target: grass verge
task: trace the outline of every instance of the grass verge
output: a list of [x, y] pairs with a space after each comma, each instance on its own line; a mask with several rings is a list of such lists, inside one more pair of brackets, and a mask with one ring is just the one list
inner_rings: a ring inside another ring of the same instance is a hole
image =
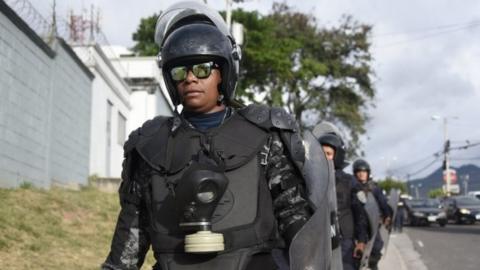
[[[74, 191], [55, 188], [48, 191], [27, 187], [16, 189], [0, 189], [0, 264], [2, 269], [17, 270], [30, 269], [74, 269], [97, 270], [108, 254], [111, 240], [119, 210], [118, 195], [103, 193], [93, 188], [86, 188], [79, 191]], [[150, 251], [147, 260], [142, 269], [150, 269], [153, 264], [153, 258]]]

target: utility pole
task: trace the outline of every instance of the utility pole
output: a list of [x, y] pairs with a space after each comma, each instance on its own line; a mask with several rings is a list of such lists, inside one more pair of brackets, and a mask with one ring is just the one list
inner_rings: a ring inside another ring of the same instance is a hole
[[419, 199], [420, 195], [419, 197], [419, 188], [423, 186], [421, 185], [423, 184], [419, 183], [415, 186], [416, 195], [416, 199]]
[[[438, 120], [443, 117], [444, 140], [444, 152], [443, 150], [444, 155], [443, 168], [445, 172], [445, 178], [446, 194], [448, 197], [451, 196], [451, 183], [450, 164], [449, 157], [450, 145], [450, 141], [448, 138], [448, 118], [445, 116], [442, 117], [436, 115], [432, 116], [432, 120]], [[454, 117], [452, 118], [456, 118], [458, 117]]]

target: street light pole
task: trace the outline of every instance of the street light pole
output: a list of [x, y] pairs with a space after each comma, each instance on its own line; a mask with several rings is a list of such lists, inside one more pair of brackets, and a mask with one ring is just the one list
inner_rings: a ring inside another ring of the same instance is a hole
[[444, 157], [446, 176], [446, 184], [447, 196], [451, 196], [450, 189], [450, 183], [451, 177], [449, 167], [450, 167], [449, 160], [449, 152], [450, 144], [448, 138], [448, 127], [447, 117], [443, 117], [444, 131], [444, 144], [445, 142], [444, 148], [445, 146], [444, 153]]
[[464, 184], [464, 195], [467, 195], [468, 193], [468, 188], [469, 174], [467, 174], [463, 176]]
[[226, 20], [229, 32], [230, 30], [231, 32], [231, 18], [232, 14], [231, 5], [232, 4], [231, 1], [233, 0], [225, 0], [226, 2]]
[[410, 196], [412, 192], [410, 185], [410, 174], [408, 174], [406, 175], [407, 179], [407, 190], [408, 188], [407, 192]]

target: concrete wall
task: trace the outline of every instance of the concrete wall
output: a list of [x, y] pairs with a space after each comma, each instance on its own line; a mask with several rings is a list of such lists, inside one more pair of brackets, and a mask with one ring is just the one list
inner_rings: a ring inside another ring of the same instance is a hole
[[67, 184], [86, 184], [88, 176], [88, 162], [89, 150], [91, 82], [93, 76], [79, 60], [70, 48], [61, 40], [55, 40], [52, 46], [46, 45], [4, 2], [0, 0], [0, 187], [15, 187], [26, 181], [40, 187], [50, 187], [52, 183]]

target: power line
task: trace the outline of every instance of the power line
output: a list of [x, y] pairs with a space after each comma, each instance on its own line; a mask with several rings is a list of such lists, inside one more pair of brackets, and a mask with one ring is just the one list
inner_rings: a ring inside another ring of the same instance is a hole
[[438, 157], [436, 158], [431, 162], [425, 166], [418, 170], [412, 173], [411, 173], [406, 174], [410, 177], [418, 174], [424, 171], [430, 167], [437, 162], [440, 158], [441, 157]]
[[417, 165], [423, 162], [432, 159], [430, 158], [438, 159], [439, 155], [443, 152], [442, 151], [438, 151], [425, 157], [421, 159], [414, 161], [411, 162], [401, 166], [400, 166], [397, 167], [389, 170], [394, 171], [399, 171], [404, 169], [410, 167]]
[[455, 28], [467, 26], [474, 24], [480, 23], [480, 20], [475, 20], [473, 21], [442, 25], [431, 27], [413, 30], [412, 31], [400, 32], [380, 33], [382, 34], [375, 35], [371, 38], [379, 38], [392, 36], [399, 35], [406, 35], [418, 33], [423, 33], [435, 31], [444, 30], [451, 28]]
[[473, 144], [480, 143], [480, 141], [476, 140], [471, 140], [466, 139], [462, 140], [451, 140], [449, 141], [453, 144], [462, 144], [464, 143], [469, 144]]
[[460, 158], [451, 158], [451, 160], [461, 161], [476, 160], [480, 160], [480, 156], [476, 157], [472, 157]]
[[[428, 160], [432, 158], [437, 158], [441, 155], [440, 154], [444, 152], [444, 150], [440, 150], [423, 158], [401, 166], [399, 166], [393, 169], [390, 170], [395, 171], [396, 171], [413, 166], [424, 161]], [[465, 145], [463, 145], [455, 147], [451, 147], [448, 149], [453, 150], [463, 150], [467, 149], [471, 147], [475, 147], [480, 145], [480, 142], [475, 143], [471, 143], [467, 141], [468, 143]]]
[[461, 31], [466, 29], [480, 26], [480, 22], [474, 22], [474, 23], [451, 29], [435, 32], [421, 36], [397, 42], [393, 42], [388, 44], [382, 45], [378, 45], [375, 47], [380, 48], [386, 48], [404, 44], [412, 42], [418, 41], [445, 34], [453, 33], [454, 32]]
[[[434, 164], [439, 160], [441, 156], [439, 155], [444, 151], [438, 151], [425, 157], [419, 160], [414, 161], [410, 163], [406, 164], [390, 170], [390, 171], [395, 172], [401, 171], [419, 164], [432, 158], [434, 158], [431, 162], [426, 165], [418, 170], [411, 173], [407, 173], [406, 175], [410, 176], [410, 177], [418, 174], [424, 171], [430, 167]], [[471, 147], [475, 147], [480, 145], [480, 143], [477, 143], [473, 144], [469, 144], [457, 147], [453, 147], [449, 149], [451, 150], [462, 150], [467, 149]], [[480, 160], [480, 157], [472, 157], [470, 158], [453, 158], [450, 160]]]
[[475, 143], [473, 144], [469, 144], [461, 146], [455, 147], [451, 147], [450, 150], [463, 150], [473, 147], [479, 146], [480, 144], [480, 143]]

